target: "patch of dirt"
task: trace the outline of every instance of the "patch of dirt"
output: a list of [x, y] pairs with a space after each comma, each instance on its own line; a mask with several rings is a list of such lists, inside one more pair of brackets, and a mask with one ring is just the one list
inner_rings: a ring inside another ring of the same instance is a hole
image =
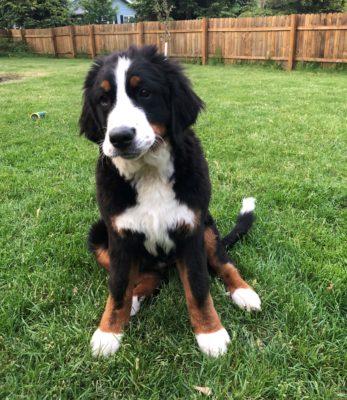
[[23, 79], [25, 76], [25, 78], [32, 77], [43, 77], [49, 75], [47, 72], [39, 71], [32, 71], [30, 72], [24, 72], [22, 75]]
[[39, 77], [47, 76], [48, 74], [45, 72], [40, 71], [36, 71], [34, 72], [24, 72], [21, 74], [15, 74], [7, 73], [9, 74], [0, 73], [0, 84], [3, 83], [11, 81], [19, 80], [28, 78]]
[[0, 74], [0, 83], [6, 82], [8, 81], [21, 79], [21, 77], [19, 75], [15, 74]]

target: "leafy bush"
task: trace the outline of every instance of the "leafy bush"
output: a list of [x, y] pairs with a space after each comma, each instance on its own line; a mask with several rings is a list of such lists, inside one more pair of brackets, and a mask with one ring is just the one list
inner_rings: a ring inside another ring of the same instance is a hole
[[180, 59], [180, 62], [187, 64], [200, 65], [202, 65], [202, 61], [201, 57], [189, 57]]
[[345, 73], [347, 70], [347, 65], [343, 63], [327, 64], [322, 63], [318, 62], [310, 62], [298, 61], [295, 66], [295, 70], [300, 71], [304, 71], [319, 72], [323, 71], [326, 72], [336, 72], [336, 71]]
[[28, 54], [32, 55], [32, 53], [30, 48], [26, 42], [22, 41], [17, 41], [10, 38], [0, 38], [0, 56], [6, 56], [8, 57], [14, 55], [23, 55]]
[[222, 52], [221, 48], [217, 48], [214, 54], [208, 60], [208, 64], [211, 65], [223, 65], [224, 63]]

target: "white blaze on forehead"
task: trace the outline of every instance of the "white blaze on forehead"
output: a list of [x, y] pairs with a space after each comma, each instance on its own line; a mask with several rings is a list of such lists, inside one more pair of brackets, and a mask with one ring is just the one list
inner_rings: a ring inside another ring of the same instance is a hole
[[122, 57], [118, 59], [118, 62], [115, 73], [116, 77], [117, 93], [117, 103], [125, 101], [126, 102], [131, 102], [126, 92], [126, 78], [127, 72], [131, 64], [131, 60], [127, 58], [122, 58]]
[[115, 72], [116, 84], [117, 88], [116, 95], [116, 102], [112, 110], [110, 111], [107, 122], [107, 129], [103, 146], [104, 153], [108, 156], [113, 156], [114, 149], [109, 138], [109, 134], [113, 129], [121, 127], [134, 128], [136, 132], [134, 147], [140, 151], [140, 153], [147, 151], [155, 141], [155, 135], [153, 129], [148, 121], [144, 110], [134, 104], [132, 100], [128, 95], [126, 91], [127, 78], [127, 74], [131, 64], [131, 60], [124, 57], [119, 57]]
[[134, 120], [132, 120], [132, 116], [139, 111], [134, 105], [129, 97], [126, 92], [126, 80], [127, 72], [131, 64], [131, 60], [127, 58], [119, 57], [117, 65], [115, 71], [116, 89], [116, 102], [114, 107], [109, 114], [107, 123], [106, 142], [109, 138], [109, 133], [112, 129], [121, 127], [122, 126], [132, 128], [134, 124]]

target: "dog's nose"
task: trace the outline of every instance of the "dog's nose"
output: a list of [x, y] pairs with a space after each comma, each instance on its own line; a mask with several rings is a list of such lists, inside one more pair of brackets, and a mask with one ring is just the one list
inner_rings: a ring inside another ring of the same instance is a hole
[[135, 128], [131, 128], [123, 126], [115, 128], [114, 128], [110, 131], [109, 136], [111, 144], [117, 148], [123, 149], [130, 145], [135, 136], [136, 133]]

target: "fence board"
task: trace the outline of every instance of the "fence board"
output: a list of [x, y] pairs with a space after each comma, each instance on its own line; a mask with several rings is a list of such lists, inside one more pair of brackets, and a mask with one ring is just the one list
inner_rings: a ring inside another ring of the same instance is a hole
[[[92, 26], [92, 25], [88, 26], [75, 26], [74, 29], [74, 33], [75, 47], [77, 54], [85, 54], [89, 55], [93, 57], [93, 53], [91, 49], [90, 36], [90, 30]], [[95, 58], [95, 53], [94, 56]]]
[[[170, 21], [167, 26], [170, 34], [168, 47], [170, 56], [180, 58], [201, 58], [204, 64], [210, 57], [217, 56], [222, 58], [227, 62], [233, 62], [237, 60], [271, 60], [287, 62], [289, 70], [294, 65], [295, 61], [315, 61], [328, 64], [340, 62], [347, 63], [347, 13], [312, 14], [291, 16], [281, 16], [246, 18], [214, 18], [203, 20]], [[100, 54], [123, 50], [131, 45], [150, 44], [156, 44], [160, 50], [164, 52], [165, 24], [155, 21], [117, 25], [103, 25], [64, 27], [50, 29], [0, 30], [0, 36], [10, 36], [15, 40], [26, 40], [34, 52], [41, 53], [55, 54], [62, 56], [72, 57], [79, 53], [87, 54], [93, 57]]]
[[[53, 54], [51, 34], [50, 28], [44, 29], [25, 29], [24, 37], [27, 43], [34, 52], [46, 54]], [[15, 34], [20, 36], [20, 30], [16, 30]], [[12, 30], [12, 37], [14, 37], [14, 30]]]

